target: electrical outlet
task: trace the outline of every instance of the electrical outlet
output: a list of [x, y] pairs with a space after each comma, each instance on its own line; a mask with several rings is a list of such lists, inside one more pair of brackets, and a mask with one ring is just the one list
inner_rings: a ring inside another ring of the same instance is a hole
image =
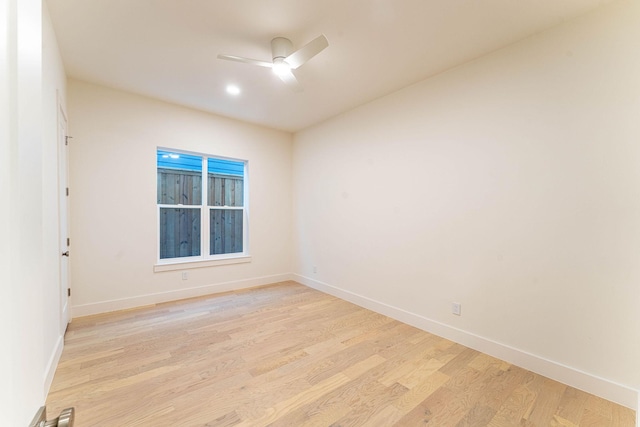
[[460, 316], [461, 314], [461, 304], [456, 302], [453, 302], [452, 305], [452, 314]]
[[188, 280], [188, 272], [182, 272], [182, 280]]

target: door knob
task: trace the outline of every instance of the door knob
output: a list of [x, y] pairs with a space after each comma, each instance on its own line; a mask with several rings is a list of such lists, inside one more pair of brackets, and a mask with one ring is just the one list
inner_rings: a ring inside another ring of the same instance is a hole
[[75, 411], [73, 407], [62, 410], [60, 414], [57, 418], [47, 421], [46, 418], [46, 407], [42, 406], [38, 411], [36, 415], [32, 421], [29, 425], [29, 427], [73, 427], [74, 423], [74, 413]]
[[66, 408], [61, 412], [59, 417], [53, 420], [45, 422], [45, 427], [72, 427], [74, 424], [74, 408]]
[[62, 257], [63, 256], [69, 257], [69, 251], [66, 251], [62, 253]]

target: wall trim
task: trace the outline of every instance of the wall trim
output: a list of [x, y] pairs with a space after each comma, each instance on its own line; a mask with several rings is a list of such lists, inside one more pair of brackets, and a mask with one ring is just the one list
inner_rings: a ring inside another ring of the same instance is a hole
[[64, 347], [64, 334], [59, 335], [54, 348], [48, 361], [44, 371], [43, 392], [44, 399], [46, 399], [53, 381], [55, 373], [61, 357]]
[[133, 308], [165, 302], [237, 290], [292, 280], [292, 273], [284, 273], [280, 274], [253, 278], [182, 289], [111, 300], [72, 306], [72, 312], [74, 317], [79, 317]]
[[448, 325], [425, 317], [313, 279], [297, 274], [293, 274], [293, 280], [322, 292], [327, 293], [360, 306], [395, 319], [423, 330], [492, 356], [544, 376], [627, 407], [637, 412], [640, 405], [640, 392], [626, 386], [524, 351]]

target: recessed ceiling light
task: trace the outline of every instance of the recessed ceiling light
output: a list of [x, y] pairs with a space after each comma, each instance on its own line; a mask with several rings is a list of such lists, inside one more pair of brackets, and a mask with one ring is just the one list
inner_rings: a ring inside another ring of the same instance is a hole
[[239, 87], [237, 85], [229, 84], [226, 88], [227, 93], [234, 96], [239, 95], [241, 91]]

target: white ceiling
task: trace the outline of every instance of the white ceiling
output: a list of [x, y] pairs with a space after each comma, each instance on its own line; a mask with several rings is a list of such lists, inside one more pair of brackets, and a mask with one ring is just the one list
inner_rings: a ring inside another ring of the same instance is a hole
[[[120, 89], [278, 129], [296, 131], [460, 64], [510, 44], [600, 6], [611, 0], [47, 0], [68, 77]], [[324, 33], [330, 46], [294, 72], [305, 91], [296, 94], [282, 83], [269, 69], [216, 59], [220, 53], [271, 61], [270, 40], [277, 35], [290, 38], [296, 49]], [[243, 93], [233, 98], [224, 89], [231, 82], [241, 87]]]

